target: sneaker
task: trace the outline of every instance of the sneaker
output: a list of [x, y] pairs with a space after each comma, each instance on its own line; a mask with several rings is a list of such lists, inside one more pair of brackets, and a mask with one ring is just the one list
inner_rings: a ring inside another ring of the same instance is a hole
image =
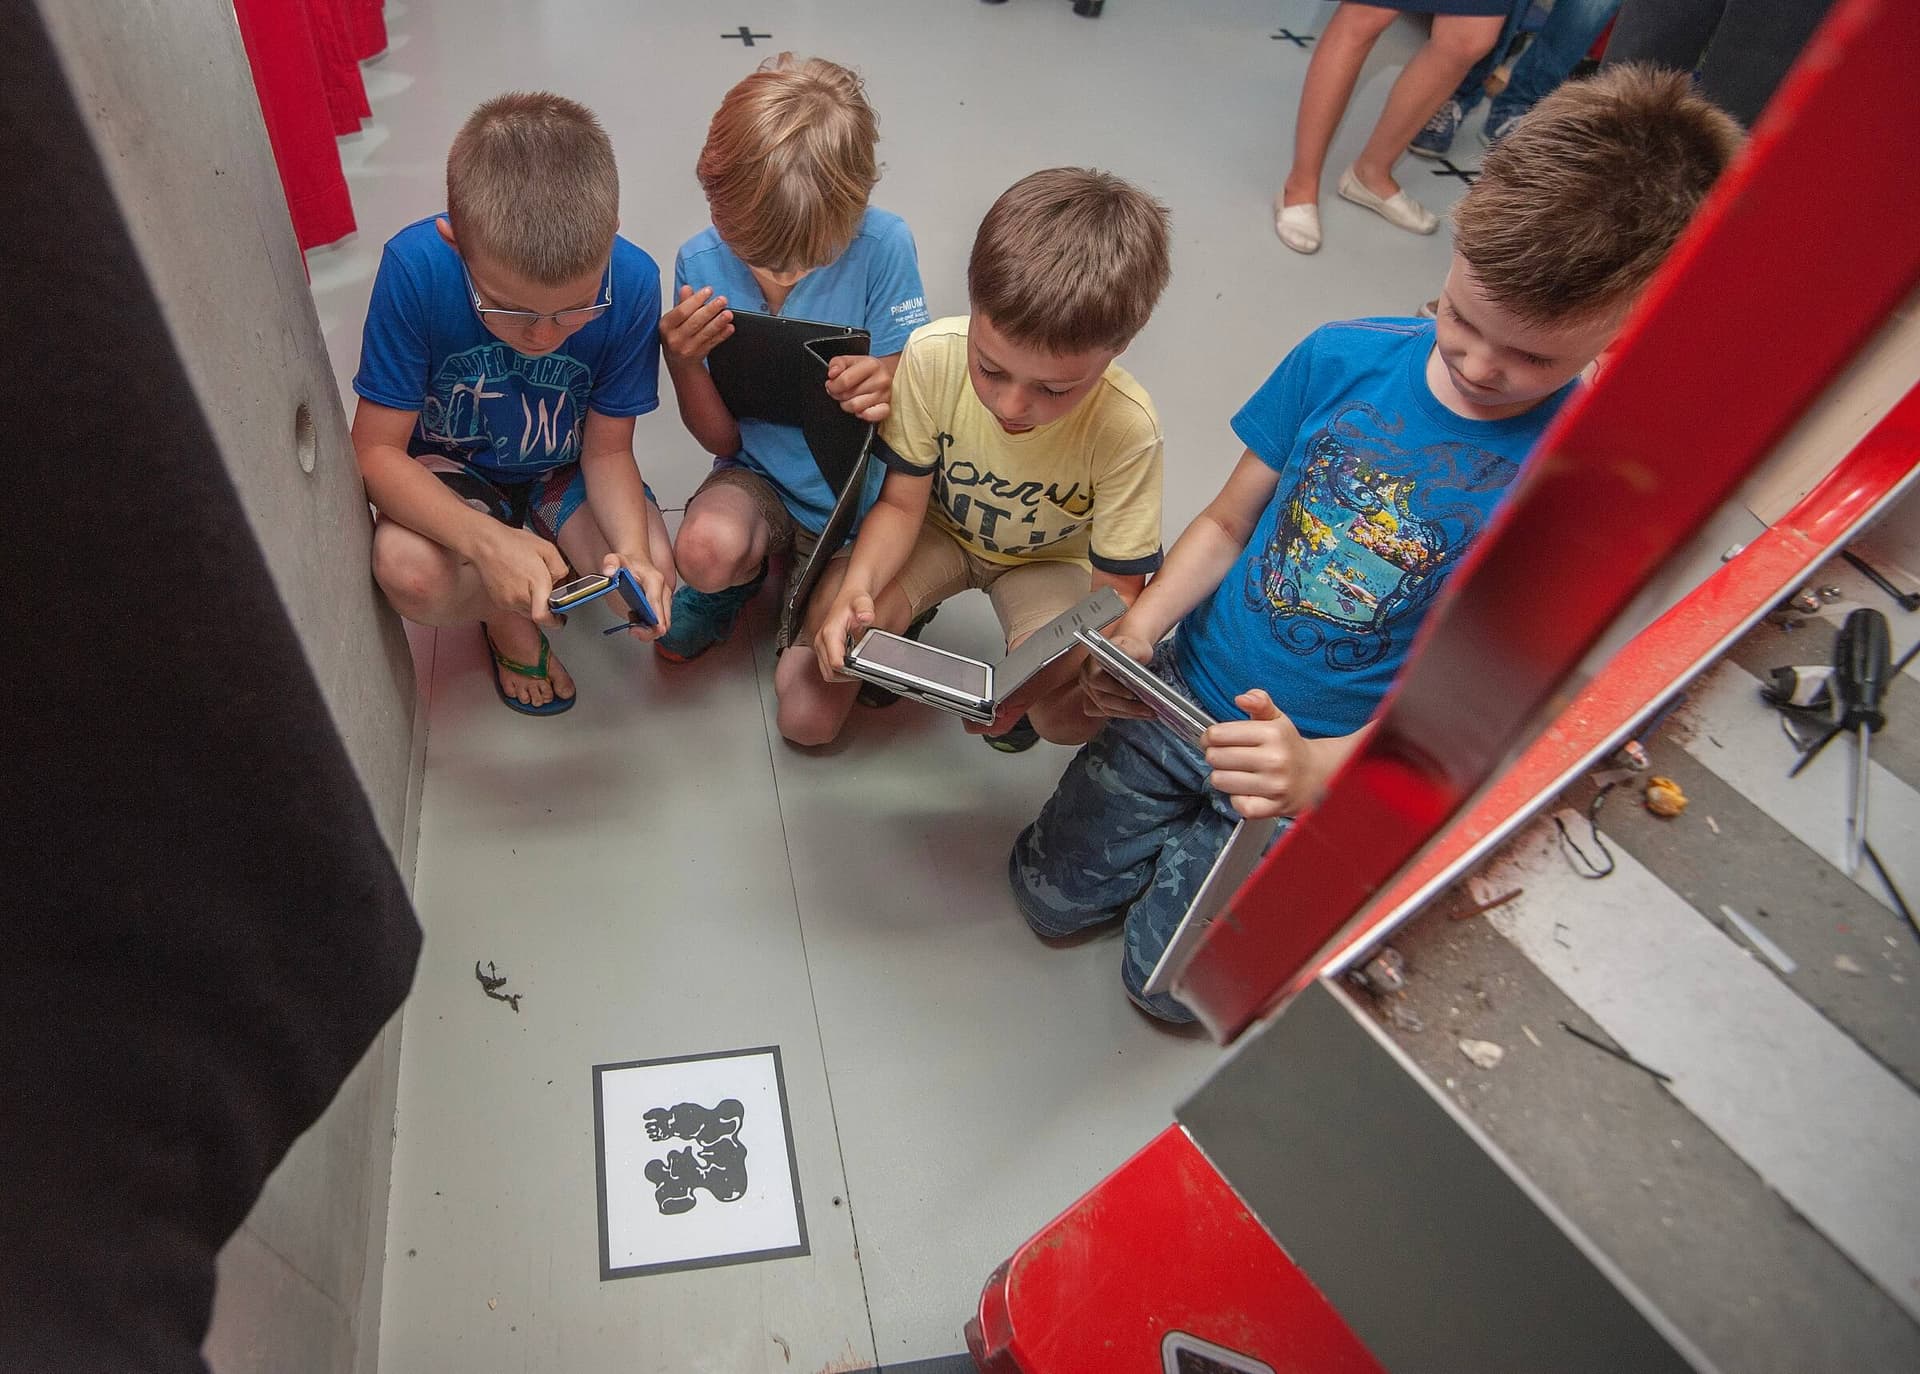
[[767, 567], [764, 561], [757, 575], [750, 582], [713, 593], [701, 592], [683, 583], [676, 587], [672, 600], [671, 622], [668, 632], [653, 642], [656, 653], [671, 662], [683, 663], [696, 658], [731, 635], [740, 611], [759, 592], [766, 578]]
[[1434, 114], [1410, 143], [1409, 152], [1429, 159], [1438, 159], [1447, 156], [1464, 114], [1460, 101], [1449, 98]]
[[[890, 706], [900, 699], [898, 694], [875, 683], [863, 681], [855, 699], [860, 705], [876, 709]], [[912, 623], [904, 633], [903, 638], [917, 641], [925, 628], [937, 614], [938, 606], [930, 609]]]
[[1489, 148], [1496, 145], [1517, 123], [1524, 115], [1525, 111], [1502, 111], [1497, 105], [1490, 110], [1482, 130], [1482, 137]]
[[1040, 736], [1028, 717], [1024, 715], [1002, 735], [983, 737], [988, 745], [999, 752], [1013, 754], [1026, 751], [1039, 741]]

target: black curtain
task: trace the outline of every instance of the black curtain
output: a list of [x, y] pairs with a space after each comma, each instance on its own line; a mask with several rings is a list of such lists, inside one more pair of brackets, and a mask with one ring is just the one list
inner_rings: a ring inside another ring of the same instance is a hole
[[0, 855], [6, 901], [0, 939], [0, 1370], [199, 1371], [218, 1250], [247, 1214], [268, 1174], [331, 1099], [408, 990], [421, 938], [404, 891], [199, 410], [35, 6], [0, 0], [8, 37], [0, 62], [0, 348], [6, 385], [0, 655], [7, 684]]

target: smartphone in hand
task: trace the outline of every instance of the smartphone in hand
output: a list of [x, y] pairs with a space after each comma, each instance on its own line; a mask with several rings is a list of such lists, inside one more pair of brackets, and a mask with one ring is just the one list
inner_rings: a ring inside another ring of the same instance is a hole
[[[554, 588], [549, 597], [549, 608], [555, 615], [562, 615], [610, 593], [617, 593], [626, 607], [629, 624], [652, 629], [659, 621], [638, 581], [627, 568], [621, 567], [611, 575], [596, 573], [576, 578]], [[607, 633], [617, 632], [624, 627], [616, 626]]]

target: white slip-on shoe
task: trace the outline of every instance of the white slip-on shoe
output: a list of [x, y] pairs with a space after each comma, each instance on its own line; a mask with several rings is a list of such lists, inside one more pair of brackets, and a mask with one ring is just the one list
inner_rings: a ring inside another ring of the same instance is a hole
[[1322, 233], [1316, 203], [1305, 203], [1285, 207], [1279, 194], [1274, 199], [1275, 214], [1275, 230], [1282, 242], [1291, 249], [1302, 254], [1312, 254], [1321, 247]]
[[1350, 167], [1342, 176], [1338, 185], [1338, 194], [1351, 202], [1373, 211], [1398, 227], [1420, 235], [1432, 235], [1439, 226], [1439, 218], [1416, 201], [1403, 189], [1388, 197], [1381, 197], [1362, 185]]

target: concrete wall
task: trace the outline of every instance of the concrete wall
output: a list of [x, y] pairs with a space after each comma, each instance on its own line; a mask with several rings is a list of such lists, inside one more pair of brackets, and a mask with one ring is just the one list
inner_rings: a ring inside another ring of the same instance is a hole
[[[370, 526], [341, 408], [229, 0], [119, 0], [96, 6], [42, 0], [40, 6], [184, 359], [196, 393], [386, 838], [410, 881], [423, 735], [416, 738], [417, 692], [405, 637], [367, 575]], [[223, 1257], [209, 1358], [222, 1374], [254, 1370], [346, 1371], [372, 1368], [377, 1338], [400, 1029], [395, 1019], [320, 1122], [296, 1147]], [[139, 435], [127, 435], [128, 500], [165, 499], [138, 487]], [[184, 607], [183, 615], [219, 615], [219, 607]]]

